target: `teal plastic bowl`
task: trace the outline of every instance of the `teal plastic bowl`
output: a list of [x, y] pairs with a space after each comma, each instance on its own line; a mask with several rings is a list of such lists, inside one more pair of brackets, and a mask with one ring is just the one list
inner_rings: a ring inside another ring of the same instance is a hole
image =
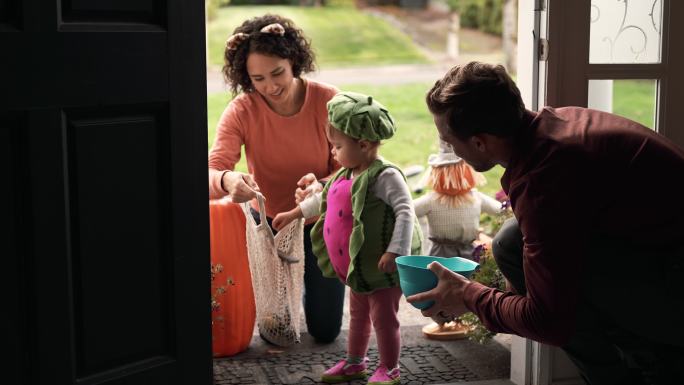
[[[433, 289], [437, 284], [438, 280], [434, 273], [427, 268], [430, 263], [436, 261], [448, 269], [461, 275], [467, 278], [478, 268], [479, 264], [473, 261], [459, 257], [445, 258], [441, 257], [429, 256], [412, 255], [410, 256], [400, 256], [396, 258], [396, 262], [400, 280], [400, 284], [402, 291], [406, 297]], [[425, 301], [411, 304], [418, 309], [426, 309], [433, 305], [434, 301]]]

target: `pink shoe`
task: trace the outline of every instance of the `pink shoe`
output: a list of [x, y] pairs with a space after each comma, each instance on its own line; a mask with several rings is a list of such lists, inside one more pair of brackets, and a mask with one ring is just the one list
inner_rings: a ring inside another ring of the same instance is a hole
[[371, 385], [393, 385], [400, 384], [400, 371], [399, 366], [389, 371], [387, 369], [385, 366], [379, 366], [366, 384]]
[[366, 356], [360, 364], [348, 364], [346, 360], [344, 359], [340, 361], [334, 366], [323, 373], [321, 380], [326, 383], [332, 383], [347, 382], [352, 380], [366, 378], [367, 374], [366, 370], [367, 368], [368, 359]]

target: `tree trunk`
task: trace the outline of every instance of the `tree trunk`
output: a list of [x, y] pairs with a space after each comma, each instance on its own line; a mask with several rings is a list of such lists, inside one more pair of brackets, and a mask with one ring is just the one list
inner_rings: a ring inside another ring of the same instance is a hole
[[460, 19], [460, 15], [456, 12], [452, 12], [450, 16], [450, 23], [449, 30], [447, 36], [447, 55], [449, 59], [457, 59], [459, 55], [459, 41]]
[[517, 73], [517, 20], [518, 0], [504, 0], [503, 9], [503, 16], [502, 41], [505, 58], [506, 66], [509, 72]]

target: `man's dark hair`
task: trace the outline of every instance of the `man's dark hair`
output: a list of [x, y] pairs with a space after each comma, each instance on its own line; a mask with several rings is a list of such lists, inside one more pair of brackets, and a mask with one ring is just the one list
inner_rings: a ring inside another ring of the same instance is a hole
[[[225, 79], [234, 95], [241, 90], [245, 92], [253, 92], [254, 88], [246, 68], [247, 57], [251, 53], [259, 53], [265, 55], [275, 56], [285, 59], [289, 59], [292, 64], [293, 77], [298, 77], [303, 73], [315, 71], [315, 55], [308, 40], [301, 29], [297, 28], [292, 20], [278, 15], [268, 14], [247, 20], [234, 30], [233, 34], [244, 33], [250, 36], [235, 49], [224, 49], [224, 65], [222, 71]], [[285, 31], [283, 36], [271, 33], [263, 33], [259, 31], [264, 27], [277, 22], [282, 25]]]
[[471, 62], [464, 65], [458, 65], [449, 70], [447, 74], [435, 84], [425, 97], [429, 110], [436, 115], [446, 114], [449, 131], [459, 139], [464, 140], [476, 134], [486, 133], [500, 137], [510, 137], [521, 123], [525, 108], [519, 90], [502, 65], [494, 65], [478, 62]]

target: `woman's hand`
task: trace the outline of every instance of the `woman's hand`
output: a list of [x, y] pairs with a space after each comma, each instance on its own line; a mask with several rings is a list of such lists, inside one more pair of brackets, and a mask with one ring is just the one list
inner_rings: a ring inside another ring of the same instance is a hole
[[397, 269], [396, 265], [395, 260], [399, 255], [394, 253], [389, 252], [385, 252], [380, 259], [378, 265], [378, 269], [383, 272], [387, 273], [391, 273], [396, 271]]
[[246, 202], [256, 198], [256, 193], [260, 190], [252, 175], [234, 171], [223, 173], [223, 177], [221, 182], [223, 187], [229, 194], [233, 202], [238, 203]]
[[308, 173], [300, 179], [297, 183], [298, 187], [295, 192], [295, 200], [296, 204], [299, 204], [311, 194], [313, 194], [323, 190], [323, 185], [317, 181], [317, 179], [313, 173]]
[[464, 292], [470, 281], [462, 276], [449, 270], [437, 262], [432, 262], [427, 266], [438, 278], [437, 286], [431, 290], [413, 295], [407, 298], [407, 302], [412, 302], [435, 301], [435, 304], [428, 309], [422, 310], [422, 314], [427, 317], [435, 317], [432, 319], [440, 319], [447, 320], [462, 315], [468, 311], [464, 302]]
[[279, 231], [286, 226], [292, 221], [303, 217], [301, 210], [298, 206], [293, 209], [286, 212], [278, 213], [272, 221], [272, 225], [273, 229]]

